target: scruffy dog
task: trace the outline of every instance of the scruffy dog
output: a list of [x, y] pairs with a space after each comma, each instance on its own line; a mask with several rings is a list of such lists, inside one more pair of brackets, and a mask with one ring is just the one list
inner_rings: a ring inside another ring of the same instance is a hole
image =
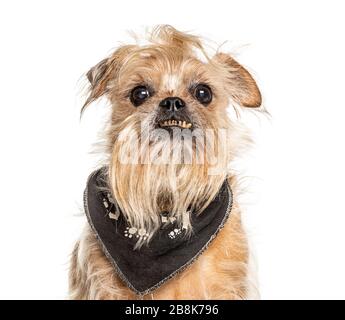
[[242, 227], [240, 209], [237, 202], [238, 189], [235, 176], [231, 170], [231, 163], [248, 139], [247, 135], [229, 115], [228, 107], [241, 108], [258, 108], [261, 104], [261, 94], [254, 80], [247, 70], [227, 54], [217, 52], [212, 57], [206, 52], [200, 39], [196, 36], [178, 31], [170, 26], [158, 26], [149, 33], [147, 45], [124, 45], [91, 69], [87, 74], [90, 85], [89, 95], [83, 109], [98, 98], [105, 96], [111, 101], [112, 111], [106, 136], [107, 143], [108, 163], [90, 175], [84, 197], [84, 201], [88, 224], [73, 251], [70, 272], [70, 298], [78, 299], [248, 299], [253, 290], [249, 276], [247, 239]]

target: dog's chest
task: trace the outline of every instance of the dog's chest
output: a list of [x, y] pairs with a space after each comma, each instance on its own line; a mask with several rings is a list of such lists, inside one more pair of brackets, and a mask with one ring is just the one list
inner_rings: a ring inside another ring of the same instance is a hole
[[[201, 214], [192, 216], [193, 235], [188, 237], [183, 234], [183, 225], [181, 229], [169, 222], [167, 216], [162, 216], [166, 221], [163, 228], [157, 230], [149, 244], [136, 250], [135, 245], [139, 239], [145, 240], [147, 233], [144, 229], [139, 229], [129, 225], [122, 213], [110, 209], [116, 206], [116, 201], [105, 199], [111, 195], [106, 196], [101, 191], [102, 171], [96, 171], [90, 178], [85, 193], [85, 208], [89, 223], [99, 243], [99, 246], [113, 267], [115, 271], [127, 287], [137, 294], [143, 296], [156, 291], [166, 283], [181, 278], [181, 273], [187, 280], [190, 267], [195, 268], [192, 278], [199, 277], [198, 283], [203, 283], [203, 278], [210, 262], [208, 262], [210, 254], [202, 255], [205, 251], [212, 252], [208, 249], [228, 220], [232, 206], [232, 194], [229, 184], [225, 182], [214, 199]], [[183, 287], [191, 281], [185, 281]]]

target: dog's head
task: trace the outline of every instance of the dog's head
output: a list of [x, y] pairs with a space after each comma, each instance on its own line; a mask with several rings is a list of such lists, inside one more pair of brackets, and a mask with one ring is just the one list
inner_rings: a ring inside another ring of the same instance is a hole
[[[123, 46], [118, 49], [109, 57], [101, 61], [87, 73], [92, 88], [84, 107], [98, 98], [106, 94], [112, 102], [115, 108], [116, 115], [113, 120], [121, 123], [128, 117], [135, 118], [141, 121], [146, 117], [150, 117], [152, 128], [163, 127], [197, 128], [218, 127], [226, 115], [229, 98], [241, 106], [252, 108], [259, 107], [261, 103], [261, 95], [256, 83], [246, 69], [234, 60], [230, 55], [219, 53], [209, 60], [205, 52], [200, 39], [192, 35], [180, 32], [169, 26], [161, 26], [153, 30], [150, 38], [151, 43], [145, 46], [131, 45]], [[198, 57], [198, 52], [205, 55], [202, 62]]]
[[[189, 132], [196, 137], [204, 136], [204, 142], [210, 140], [205, 133], [208, 130], [213, 131], [213, 144], [202, 148], [202, 152], [214, 155], [223, 164], [228, 163], [232, 151], [227, 148], [220, 153], [220, 145], [225, 145], [225, 141], [219, 140], [219, 129], [229, 129], [233, 128], [226, 109], [230, 103], [249, 108], [258, 108], [261, 104], [261, 95], [256, 83], [246, 69], [237, 62], [228, 54], [218, 53], [212, 57], [208, 57], [199, 38], [192, 35], [180, 32], [169, 26], [159, 26], [151, 32], [147, 46], [129, 45], [120, 47], [109, 57], [101, 61], [86, 74], [90, 83], [90, 93], [84, 107], [105, 94], [112, 103], [112, 113], [108, 135], [108, 140], [112, 157], [110, 165], [110, 183], [115, 197], [131, 223], [138, 227], [143, 226], [152, 230], [158, 226], [157, 213], [162, 210], [167, 210], [173, 215], [178, 217], [181, 211], [192, 210], [199, 211], [212, 200], [227, 174], [224, 170], [216, 177], [207, 173], [209, 162], [197, 163], [194, 158], [188, 163], [175, 163], [167, 162], [158, 164], [146, 159], [148, 151], [157, 155], [168, 154], [181, 149], [182, 141], [186, 141]], [[119, 153], [133, 152], [136, 156], [136, 162], [124, 163], [119, 160]], [[192, 143], [188, 150], [191, 155], [201, 153], [196, 146], [195, 140], [191, 139]], [[143, 143], [148, 140], [146, 147], [138, 146], [137, 142]], [[182, 139], [173, 139], [174, 134]]]

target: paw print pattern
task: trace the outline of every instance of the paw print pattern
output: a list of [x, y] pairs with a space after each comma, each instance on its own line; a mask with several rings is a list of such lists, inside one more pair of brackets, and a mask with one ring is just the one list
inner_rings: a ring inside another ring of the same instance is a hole
[[124, 232], [125, 237], [132, 238], [136, 238], [140, 240], [147, 240], [147, 239], [149, 235], [144, 228], [138, 229], [134, 227], [126, 227], [126, 229]]
[[170, 239], [175, 239], [180, 233], [181, 235], [181, 229], [179, 229], [175, 228], [173, 231], [169, 232], [168, 236], [169, 236]]
[[[190, 211], [188, 211], [184, 213], [182, 217], [182, 228], [176, 228], [169, 232], [167, 234], [170, 239], [174, 239], [183, 232], [182, 231], [182, 230], [186, 230], [188, 227], [190, 215]], [[170, 217], [165, 214], [161, 214], [161, 219], [162, 223], [166, 225], [168, 224], [172, 224], [172, 225], [176, 223], [176, 217], [170, 216]]]
[[[108, 217], [113, 220], [118, 220], [120, 216], [120, 211], [117, 204], [112, 197], [111, 193], [107, 193], [102, 199], [103, 204], [107, 212]], [[142, 241], [146, 241], [149, 237], [149, 233], [143, 228], [139, 229], [134, 227], [127, 226], [124, 232], [124, 236], [131, 239], [136, 239]], [[182, 228], [175, 228], [171, 231], [167, 233], [168, 237], [173, 240], [181, 234], [183, 230], [187, 229], [188, 224], [189, 220], [190, 210], [183, 214], [182, 221]], [[162, 212], [161, 217], [161, 222], [166, 225], [172, 225], [176, 223], [176, 217], [171, 216], [167, 216], [167, 213], [163, 214]]]

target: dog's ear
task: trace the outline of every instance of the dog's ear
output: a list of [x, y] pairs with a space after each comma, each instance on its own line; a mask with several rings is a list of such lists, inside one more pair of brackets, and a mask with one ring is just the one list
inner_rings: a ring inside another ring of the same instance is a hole
[[225, 78], [225, 85], [227, 91], [238, 104], [245, 107], [254, 108], [260, 107], [262, 102], [261, 94], [259, 89], [255, 81], [248, 71], [241, 65], [229, 55], [224, 53], [219, 53], [214, 56], [213, 60], [220, 64]]
[[109, 92], [109, 85], [111, 80], [115, 79], [119, 69], [122, 65], [124, 59], [129, 52], [133, 46], [123, 46], [118, 49], [109, 57], [101, 61], [89, 70], [86, 74], [86, 76], [90, 83], [89, 94], [87, 98], [85, 103], [82, 108], [81, 113], [83, 113], [84, 109], [91, 103]]
[[106, 58], [101, 61], [89, 70], [86, 75], [92, 87], [96, 87], [98, 85], [105, 74], [106, 70], [108, 66], [108, 58]]
[[86, 76], [90, 84], [89, 89], [89, 94], [82, 108], [81, 113], [83, 113], [84, 109], [91, 103], [103, 95], [108, 92], [108, 84], [111, 75], [110, 70], [111, 67], [110, 58], [106, 58], [101, 61], [89, 70], [86, 74]]

